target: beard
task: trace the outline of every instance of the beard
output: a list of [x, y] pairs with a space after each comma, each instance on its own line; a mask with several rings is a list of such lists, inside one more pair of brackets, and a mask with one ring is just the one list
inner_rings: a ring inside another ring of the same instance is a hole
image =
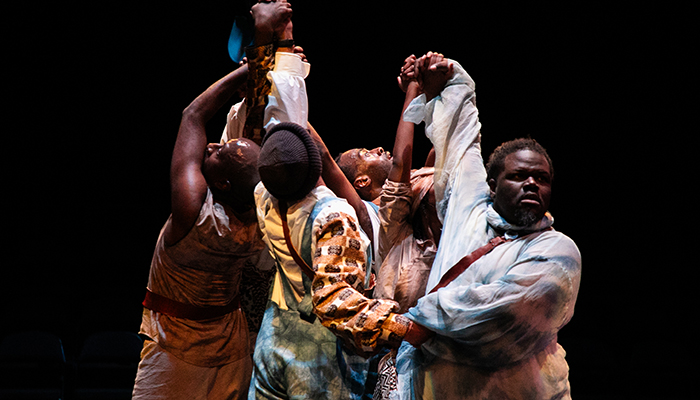
[[539, 221], [542, 217], [535, 211], [531, 209], [518, 208], [514, 214], [515, 221], [513, 222], [518, 226], [524, 227], [529, 226]]

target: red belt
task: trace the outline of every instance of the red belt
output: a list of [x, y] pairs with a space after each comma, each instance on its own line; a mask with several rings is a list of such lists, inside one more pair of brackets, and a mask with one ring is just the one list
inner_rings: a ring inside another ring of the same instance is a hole
[[225, 306], [213, 306], [201, 307], [173, 300], [158, 294], [154, 293], [147, 289], [146, 295], [142, 304], [145, 308], [174, 317], [192, 320], [200, 320], [211, 319], [223, 316], [239, 308], [240, 306], [240, 296], [238, 295]]

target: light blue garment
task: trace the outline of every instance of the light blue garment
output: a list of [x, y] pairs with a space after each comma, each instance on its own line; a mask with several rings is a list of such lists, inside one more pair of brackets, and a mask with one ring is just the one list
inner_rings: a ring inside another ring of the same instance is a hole
[[[288, 275], [292, 269], [287, 255], [282, 255], [287, 246], [279, 243], [275, 246], [268, 245], [277, 260], [277, 274], [274, 287], [271, 291], [281, 293], [282, 298], [269, 301], [256, 342], [253, 360], [253, 372], [249, 392], [249, 399], [347, 399], [360, 400], [364, 390], [369, 361], [361, 357], [345, 351], [340, 345], [339, 339], [328, 329], [322, 325], [312, 312], [311, 283], [307, 276], [299, 273], [303, 291], [300, 301], [297, 297], [298, 293]], [[297, 242], [296, 246], [301, 257], [310, 265], [316, 241], [313, 237], [313, 230], [335, 210], [351, 212], [351, 208], [344, 199], [337, 198], [326, 187], [318, 187], [298, 203], [291, 207], [289, 223], [292, 240]], [[272, 202], [276, 202], [260, 184], [255, 194], [259, 210], [271, 207]], [[262, 226], [265, 241], [281, 237], [276, 231], [277, 224], [268, 217]], [[306, 212], [295, 213], [303, 208]], [[283, 269], [281, 263], [287, 263]]]
[[[368, 265], [371, 265], [371, 269], [374, 274], [377, 275], [383, 261], [383, 259], [380, 254], [379, 247], [379, 240], [380, 222], [378, 212], [379, 214], [379, 206], [369, 201], [363, 201], [368, 213], [372, 227], [373, 241], [371, 248], [371, 260]], [[365, 286], [367, 289], [370, 285], [371, 274], [366, 274], [365, 281]]]
[[[255, 190], [256, 210], [263, 239], [276, 261], [277, 271], [256, 343], [253, 360], [253, 374], [248, 394], [250, 399], [347, 399], [360, 400], [363, 393], [367, 374], [368, 362], [361, 357], [346, 352], [335, 335], [320, 323], [312, 311], [311, 281], [292, 258], [285, 239], [277, 201], [260, 182]], [[264, 125], [267, 129], [281, 122], [292, 122], [307, 127], [308, 103], [304, 79], [310, 70], [297, 54], [276, 52], [274, 71], [267, 73], [272, 85], [264, 116]], [[326, 186], [317, 186], [301, 200], [289, 206], [287, 214], [290, 241], [309, 266], [313, 265], [312, 256], [315, 252], [320, 226], [327, 221], [330, 214], [344, 213], [357, 218], [354, 209], [343, 199], [339, 199]], [[369, 249], [369, 239], [362, 233], [363, 240], [361, 248]], [[372, 261], [369, 251], [367, 260]]]
[[509, 224], [492, 208], [480, 146], [480, 128], [473, 81], [458, 63], [454, 62], [455, 74], [440, 95], [426, 104], [424, 98], [417, 98], [405, 111], [414, 122], [425, 120], [426, 132], [436, 149], [435, 189], [439, 215], [444, 222], [440, 244], [427, 286], [427, 292], [438, 283], [443, 274], [459, 260], [497, 235], [495, 229], [506, 231], [514, 240], [501, 245], [475, 262], [449, 285], [420, 299], [405, 316], [437, 333], [418, 350], [404, 342], [397, 356], [400, 399], [530, 399], [569, 398], [568, 367], [563, 349], [556, 343], [557, 333], [572, 317], [580, 281], [581, 263], [579, 251], [571, 239], [551, 228], [554, 219], [549, 214], [531, 227], [517, 227]]
[[269, 302], [256, 343], [253, 361], [254, 369], [249, 392], [249, 399], [360, 399], [363, 392], [366, 373], [366, 362], [356, 366], [357, 356], [350, 356], [338, 348], [336, 337], [315, 318], [312, 323], [302, 319], [299, 311], [288, 309], [283, 311], [275, 302]]

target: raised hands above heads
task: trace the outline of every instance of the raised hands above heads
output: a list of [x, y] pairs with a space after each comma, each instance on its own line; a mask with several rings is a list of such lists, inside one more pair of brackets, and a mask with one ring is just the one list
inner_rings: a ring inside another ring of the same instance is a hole
[[427, 100], [430, 100], [438, 95], [442, 90], [447, 82], [454, 73], [454, 68], [452, 63], [440, 53], [429, 52], [416, 60], [416, 78], [423, 92], [426, 94]]
[[251, 15], [253, 16], [255, 27], [255, 36], [254, 41], [255, 45], [264, 45], [272, 42], [276, 40], [286, 39], [287, 32], [291, 33], [292, 28], [291, 24], [292, 11], [291, 4], [284, 0], [270, 2], [259, 2], [251, 7]]

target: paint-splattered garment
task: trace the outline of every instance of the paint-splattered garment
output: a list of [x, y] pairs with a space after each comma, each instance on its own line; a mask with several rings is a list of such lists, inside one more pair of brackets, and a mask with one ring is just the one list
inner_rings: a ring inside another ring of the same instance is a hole
[[[255, 191], [257, 215], [264, 242], [277, 262], [277, 270], [254, 352], [254, 367], [249, 394], [249, 398], [334, 399], [359, 399], [364, 393], [368, 361], [355, 353], [373, 353], [379, 346], [389, 345], [397, 348], [410, 324], [408, 319], [396, 313], [398, 306], [397, 302], [365, 298], [363, 294], [367, 276], [369, 239], [360, 229], [355, 211], [346, 201], [338, 198], [325, 186], [316, 187], [303, 199], [289, 206], [287, 218], [291, 243], [316, 273], [312, 282], [293, 259], [286, 243], [277, 201], [260, 182]], [[273, 69], [266, 74], [271, 83], [265, 109], [263, 126], [267, 129], [280, 122], [291, 122], [307, 127], [308, 104], [304, 79], [310, 70], [297, 54], [276, 52]]]
[[420, 299], [405, 315], [437, 334], [417, 349], [404, 341], [397, 356], [398, 394], [404, 399], [569, 399], [570, 393], [565, 352], [557, 342], [557, 333], [572, 317], [579, 286], [581, 269], [580, 253], [572, 240], [551, 228], [553, 220], [549, 214], [532, 226], [518, 227], [509, 224], [492, 208], [480, 146], [480, 125], [475, 101], [474, 82], [458, 63], [454, 62], [455, 74], [440, 95], [426, 104], [424, 95], [417, 98], [406, 111], [405, 118], [415, 122], [426, 120], [426, 132], [436, 149], [435, 191], [439, 215], [443, 222], [441, 242], [427, 285], [428, 291], [437, 284], [444, 273], [460, 259], [503, 231], [513, 240], [499, 246], [478, 260], [449, 285]]
[[[363, 395], [368, 361], [348, 349], [353, 347], [370, 353], [382, 345], [398, 346], [408, 328], [408, 319], [395, 313], [399, 308], [397, 302], [369, 299], [363, 295], [367, 262], [366, 255], [369, 241], [359, 227], [354, 210], [345, 200], [339, 199], [325, 186], [317, 187], [302, 200], [290, 206], [287, 216], [292, 243], [303, 258], [308, 259], [316, 272], [314, 280], [310, 281], [293, 260], [285, 242], [276, 199], [260, 183], [255, 192], [258, 216], [263, 238], [278, 264], [270, 299], [255, 348], [253, 376], [249, 393], [250, 398], [289, 398], [358, 399]], [[316, 208], [318, 202], [325, 203]]]

